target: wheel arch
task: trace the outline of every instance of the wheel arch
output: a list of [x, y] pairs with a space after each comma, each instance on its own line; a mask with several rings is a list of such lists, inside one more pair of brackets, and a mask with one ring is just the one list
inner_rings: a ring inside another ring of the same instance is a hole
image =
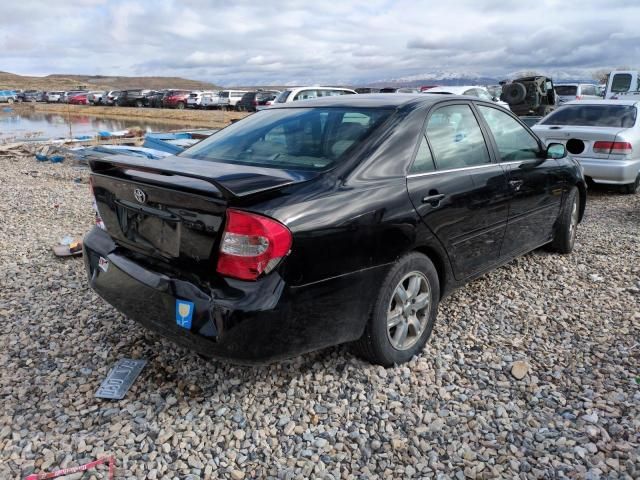
[[416, 248], [413, 250], [428, 257], [434, 265], [438, 276], [438, 280], [440, 284], [440, 297], [441, 299], [448, 294], [450, 290], [449, 286], [450, 274], [450, 269], [447, 268], [447, 261], [444, 255], [435, 248], [428, 245], [424, 245], [416, 247]]
[[587, 191], [587, 186], [584, 181], [580, 181], [575, 184], [578, 189], [580, 202], [579, 209], [580, 209], [579, 214], [579, 221], [581, 222], [584, 216], [585, 211], [586, 207]]

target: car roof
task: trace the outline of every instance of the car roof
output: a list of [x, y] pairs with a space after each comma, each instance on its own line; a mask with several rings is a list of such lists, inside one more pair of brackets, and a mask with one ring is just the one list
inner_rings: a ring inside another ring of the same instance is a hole
[[430, 93], [443, 92], [450, 92], [453, 94], [460, 94], [465, 91], [472, 88], [485, 88], [480, 86], [466, 85], [468, 86], [440, 86], [429, 89], [425, 93], [432, 92]]
[[346, 91], [355, 92], [355, 90], [345, 87], [341, 87], [319, 86], [304, 86], [302, 87], [296, 87], [286, 89], [293, 92], [296, 91], [296, 92], [304, 90], [315, 90], [320, 89], [325, 90], [329, 90]]
[[478, 101], [478, 97], [454, 95], [428, 95], [424, 93], [401, 93], [392, 95], [386, 94], [372, 93], [374, 94], [358, 94], [322, 97], [285, 103], [275, 104], [268, 109], [280, 108], [331, 107], [362, 108], [391, 108], [396, 109], [402, 107], [414, 107], [459, 99]]
[[637, 106], [640, 102], [640, 100], [594, 100], [590, 101], [586, 100], [575, 100], [573, 101], [567, 102], [563, 105], [588, 105], [592, 106], [605, 105], [616, 105]]

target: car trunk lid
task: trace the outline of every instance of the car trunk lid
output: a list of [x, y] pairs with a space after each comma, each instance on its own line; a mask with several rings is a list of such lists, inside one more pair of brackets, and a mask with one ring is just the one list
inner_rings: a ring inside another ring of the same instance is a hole
[[224, 227], [226, 210], [230, 206], [246, 206], [250, 204], [249, 197], [308, 180], [318, 173], [295, 174], [282, 170], [210, 162], [182, 157], [166, 157], [160, 161], [124, 155], [112, 155], [107, 158], [90, 158], [91, 179], [97, 210], [109, 234], [119, 246], [141, 255], [161, 261], [166, 264], [187, 266], [192, 271], [214, 272], [218, 243]]
[[577, 158], [584, 157], [605, 159], [610, 158], [618, 158], [621, 156], [594, 151], [594, 145], [598, 142], [612, 142], [621, 141], [620, 136], [626, 129], [618, 127], [593, 127], [546, 125], [537, 124], [534, 129], [537, 134], [544, 139], [546, 145], [553, 143], [561, 143], [565, 145], [570, 155]]

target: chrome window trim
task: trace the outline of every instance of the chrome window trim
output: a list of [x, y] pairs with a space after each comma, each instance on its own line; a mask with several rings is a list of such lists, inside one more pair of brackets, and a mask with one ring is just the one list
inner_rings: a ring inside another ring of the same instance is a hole
[[491, 162], [486, 164], [474, 166], [463, 167], [451, 169], [440, 170], [436, 170], [428, 172], [409, 174], [408, 173], [407, 178], [413, 178], [425, 176], [445, 173], [458, 172], [464, 172], [464, 171], [481, 169], [491, 167], [498, 167], [503, 164]]

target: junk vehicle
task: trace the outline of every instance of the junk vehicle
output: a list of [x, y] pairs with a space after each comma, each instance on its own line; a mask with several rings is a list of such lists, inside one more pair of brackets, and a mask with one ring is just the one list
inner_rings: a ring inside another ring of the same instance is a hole
[[182, 109], [186, 108], [188, 99], [191, 92], [190, 90], [167, 90], [165, 94], [162, 99], [163, 107], [166, 108], [173, 108]]
[[90, 104], [97, 105], [101, 105], [105, 103], [107, 92], [103, 91], [90, 91], [87, 96], [87, 100], [88, 100]]
[[564, 143], [568, 151], [581, 165], [587, 180], [608, 185], [618, 185], [625, 193], [634, 194], [640, 191], [640, 100], [583, 100], [569, 102], [553, 112], [532, 128], [537, 135], [548, 143]]
[[636, 71], [612, 71], [608, 77], [605, 94], [605, 99], [610, 99], [614, 100], [618, 99], [625, 100], [640, 100], [640, 72]]
[[554, 88], [557, 96], [558, 106], [568, 102], [576, 100], [601, 100], [602, 98], [598, 85], [585, 83], [564, 83], [560, 84], [555, 84]]
[[[365, 359], [386, 366], [407, 362], [422, 350], [432, 331], [441, 299], [459, 286], [544, 244], [559, 253], [571, 253], [586, 201], [585, 182], [578, 162], [567, 156], [564, 144], [545, 145], [515, 115], [494, 103], [466, 96], [400, 95], [342, 95], [278, 104], [237, 121], [177, 155], [158, 159], [121, 155], [89, 159], [91, 187], [96, 207], [96, 226], [83, 238], [84, 258], [90, 286], [104, 299], [133, 320], [205, 356], [227, 359], [240, 363], [264, 363], [347, 342]], [[121, 321], [119, 316], [107, 315], [103, 321]]]
[[13, 103], [15, 102], [17, 98], [17, 94], [15, 91], [11, 90], [0, 90], [0, 103]]
[[245, 93], [236, 105], [236, 111], [256, 112], [258, 106], [267, 106], [267, 102], [273, 102], [280, 93], [280, 91], [272, 90], [259, 90]]
[[545, 116], [556, 108], [557, 102], [557, 96], [555, 92], [553, 82], [551, 78], [543, 76], [530, 76], [516, 79], [509, 83], [503, 85], [500, 100], [508, 103], [511, 110], [518, 116]]

